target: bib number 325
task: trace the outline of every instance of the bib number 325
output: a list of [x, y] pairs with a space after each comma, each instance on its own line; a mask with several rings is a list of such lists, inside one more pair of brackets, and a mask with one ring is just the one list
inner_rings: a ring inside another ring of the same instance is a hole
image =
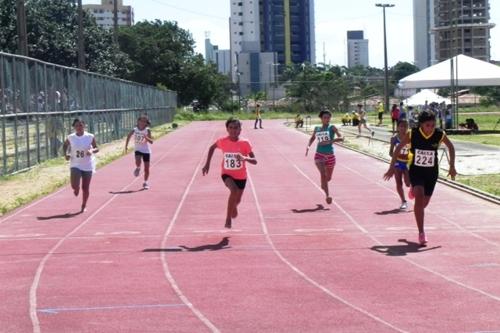
[[243, 166], [243, 162], [237, 158], [238, 154], [234, 153], [225, 153], [224, 156], [224, 168], [227, 170], [238, 170], [242, 168]]
[[434, 167], [435, 165], [435, 153], [437, 152], [430, 150], [422, 150], [416, 149], [415, 152], [415, 165], [421, 167]]

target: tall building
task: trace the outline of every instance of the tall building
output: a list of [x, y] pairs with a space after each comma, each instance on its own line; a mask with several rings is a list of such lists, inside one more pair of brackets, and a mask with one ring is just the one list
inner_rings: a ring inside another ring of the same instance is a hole
[[101, 4], [89, 4], [83, 5], [83, 8], [92, 14], [96, 19], [97, 24], [102, 27], [108, 29], [112, 28], [114, 24], [114, 1], [117, 1], [118, 15], [118, 22], [117, 22], [119, 26], [130, 26], [134, 24], [134, 14], [132, 6], [123, 6], [123, 0], [101, 0]]
[[264, 51], [277, 53], [277, 59], [280, 64], [298, 64], [306, 62], [311, 63], [315, 63], [315, 34], [314, 11], [314, 0], [261, 0], [260, 11], [261, 41], [261, 49]]
[[490, 31], [495, 25], [489, 22], [490, 18], [490, 12], [489, 0], [413, 0], [414, 16], [414, 55], [415, 65], [422, 69], [461, 53], [484, 61], [490, 61]]
[[300, 64], [306, 62], [315, 63], [314, 12], [314, 0], [231, 0], [230, 30], [231, 62], [233, 82], [239, 82], [240, 91], [242, 95], [261, 90], [267, 90], [268, 94], [275, 82], [276, 66], [280, 64]]
[[347, 39], [348, 61], [348, 67], [350, 68], [361, 65], [361, 66], [368, 67], [369, 65], [369, 55], [368, 40], [364, 38], [364, 31], [347, 31]]
[[435, 60], [435, 36], [433, 32], [434, 24], [434, 0], [413, 0], [413, 13], [414, 35], [414, 64], [421, 69], [428, 67], [434, 64]]
[[490, 9], [489, 0], [460, 0], [460, 5], [457, 5], [457, 0], [434, 0], [434, 16], [435, 20], [434, 29], [436, 44], [436, 61], [442, 61], [458, 54], [462, 54], [470, 56], [474, 58], [486, 61], [490, 61], [490, 31], [495, 25], [489, 22], [490, 18]]
[[211, 63], [215, 64], [219, 73], [224, 74], [230, 74], [231, 70], [230, 50], [220, 50], [218, 46], [212, 44], [207, 32], [205, 42], [205, 64]]

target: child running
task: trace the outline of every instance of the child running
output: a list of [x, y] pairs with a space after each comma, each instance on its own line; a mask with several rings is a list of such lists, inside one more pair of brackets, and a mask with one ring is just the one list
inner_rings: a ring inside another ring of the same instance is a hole
[[143, 188], [146, 190], [150, 188], [148, 181], [150, 173], [150, 165], [151, 149], [149, 144], [153, 144], [153, 139], [149, 127], [150, 123], [147, 115], [143, 114], [137, 120], [137, 126], [131, 131], [129, 133], [126, 139], [125, 148], [125, 152], [127, 152], [129, 140], [134, 135], [135, 151], [135, 163], [136, 167], [133, 173], [137, 178], [140, 173], [141, 166], [141, 162], [144, 161], [144, 179]]
[[457, 173], [455, 169], [455, 153], [454, 146], [443, 131], [436, 127], [436, 121], [435, 116], [432, 112], [424, 111], [419, 116], [418, 120], [419, 124], [418, 128], [414, 128], [404, 136], [394, 151], [389, 169], [384, 176], [384, 180], [388, 180], [395, 174], [395, 166], [397, 158], [406, 145], [410, 143], [410, 151], [413, 157], [410, 166], [409, 172], [410, 180], [415, 198], [414, 213], [419, 233], [418, 242], [423, 246], [428, 242], [424, 230], [424, 212], [432, 196], [439, 172], [437, 149], [442, 142], [447, 146], [450, 156], [448, 175], [454, 180]]
[[238, 212], [237, 207], [241, 200], [245, 188], [247, 177], [246, 166], [246, 162], [256, 165], [257, 161], [248, 140], [240, 138], [242, 126], [240, 120], [233, 118], [226, 120], [226, 128], [228, 136], [220, 138], [209, 148], [206, 163], [202, 170], [203, 175], [208, 174], [212, 157], [216, 148], [221, 149], [223, 153], [222, 168], [222, 180], [230, 192], [228, 202], [225, 228], [232, 228], [232, 220], [238, 216]]
[[342, 142], [343, 138], [335, 126], [330, 124], [332, 114], [328, 111], [325, 110], [320, 112], [319, 117], [321, 119], [322, 125], [320, 126], [316, 126], [309, 141], [306, 151], [306, 157], [308, 154], [309, 148], [316, 138], [318, 142], [314, 159], [316, 165], [320, 173], [321, 179], [321, 187], [325, 193], [327, 205], [332, 203], [332, 197], [330, 196], [328, 184], [332, 177], [332, 176], [336, 161], [333, 145], [334, 142]]
[[[401, 204], [400, 209], [404, 210], [408, 208], [407, 202], [405, 198], [403, 187], [403, 179], [406, 186], [409, 187], [410, 183], [408, 168], [407, 164], [408, 162], [409, 145], [405, 145], [401, 150], [398, 156], [396, 156], [395, 173], [396, 188], [401, 200]], [[397, 133], [391, 139], [389, 154], [392, 158], [394, 154], [394, 148], [399, 145], [407, 134], [408, 130], [408, 124], [407, 120], [399, 120], [397, 124]]]
[[63, 145], [63, 150], [65, 153], [65, 158], [70, 161], [70, 174], [71, 186], [75, 196], [78, 196], [80, 189], [80, 181], [81, 179], [82, 199], [81, 212], [85, 211], [87, 202], [89, 195], [90, 184], [92, 176], [95, 171], [95, 159], [94, 154], [100, 151], [98, 150], [94, 135], [85, 131], [85, 124], [83, 120], [77, 117], [73, 122], [74, 133], [70, 134], [65, 141]]

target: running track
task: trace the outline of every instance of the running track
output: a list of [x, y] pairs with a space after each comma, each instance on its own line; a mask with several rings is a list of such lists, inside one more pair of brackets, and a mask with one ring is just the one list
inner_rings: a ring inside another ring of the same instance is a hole
[[388, 165], [337, 146], [337, 163], [333, 184], [334, 204], [327, 206], [317, 184], [319, 178], [311, 157], [303, 156], [308, 137], [277, 122], [267, 121], [264, 130], [253, 130], [251, 122], [245, 122], [243, 134], [251, 140], [259, 165], [250, 167], [250, 177], [237, 220], [232, 231], [223, 230], [227, 192], [219, 177], [220, 152], [215, 154], [210, 174], [203, 178], [201, 171], [208, 145], [225, 133], [222, 122], [194, 122], [153, 144], [152, 189], [140, 192], [141, 179], [132, 177], [133, 164], [131, 155], [100, 169], [93, 179], [88, 210], [85, 214], [74, 215], [80, 204], [67, 187], [0, 220], [0, 332], [363, 332], [500, 332], [500, 207], [438, 184], [427, 215], [428, 248], [420, 248], [415, 244], [416, 232], [412, 213], [396, 213], [399, 202], [392, 182], [382, 182], [382, 176]]

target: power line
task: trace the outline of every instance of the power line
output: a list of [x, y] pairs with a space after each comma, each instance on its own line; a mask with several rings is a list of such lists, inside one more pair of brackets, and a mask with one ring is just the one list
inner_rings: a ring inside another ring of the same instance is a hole
[[228, 17], [224, 17], [213, 15], [208, 14], [180, 7], [172, 4], [157, 0], [149, 0], [151, 1], [164, 6], [176, 9], [177, 10], [189, 13], [200, 16], [213, 18], [226, 21], [228, 20]]

